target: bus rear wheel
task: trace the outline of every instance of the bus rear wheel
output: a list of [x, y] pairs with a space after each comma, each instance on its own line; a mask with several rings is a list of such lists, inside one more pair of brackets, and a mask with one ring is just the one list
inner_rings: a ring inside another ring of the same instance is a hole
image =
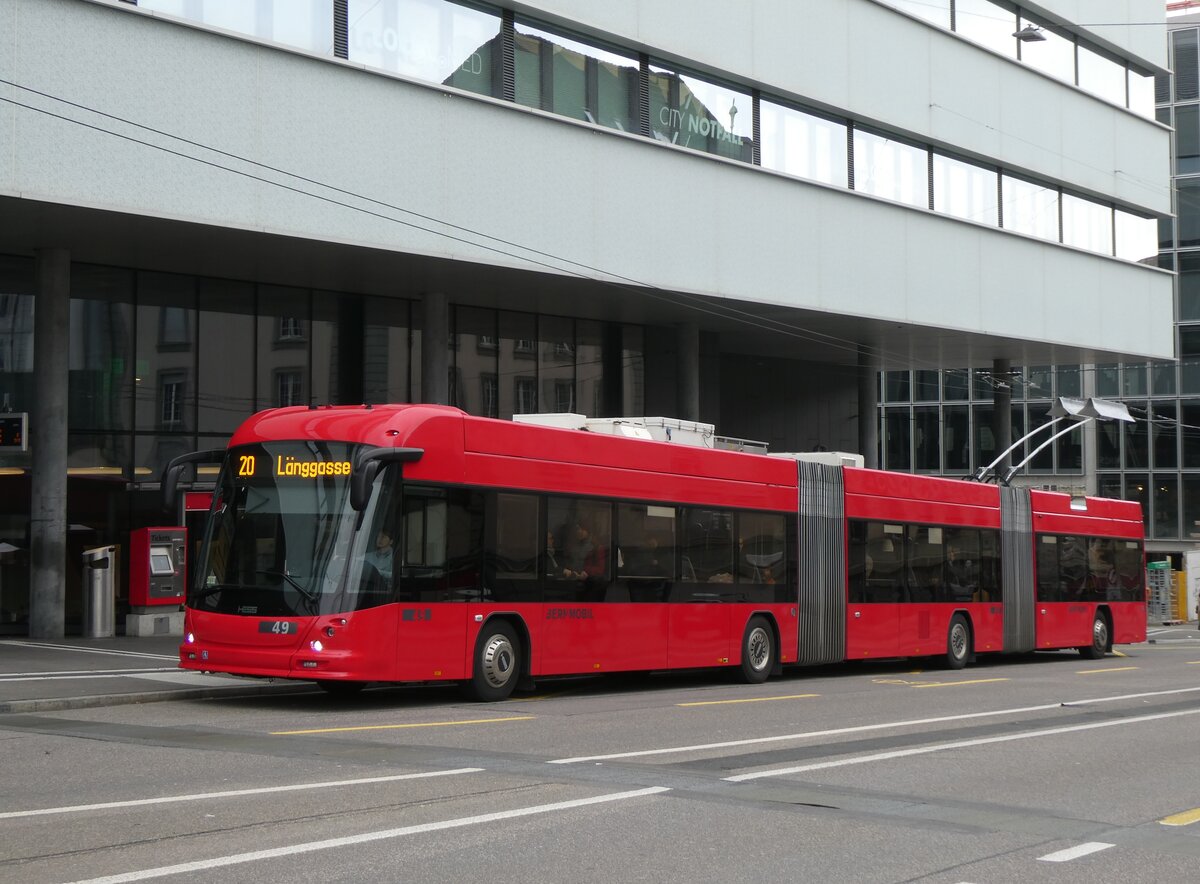
[[741, 666], [742, 679], [748, 683], [756, 684], [765, 682], [769, 676], [775, 661], [774, 635], [770, 626], [764, 618], [756, 616], [748, 622], [742, 643]]
[[1108, 623], [1104, 614], [1098, 611], [1095, 615], [1092, 630], [1092, 644], [1078, 649], [1082, 656], [1087, 659], [1101, 659], [1106, 656], [1108, 650], [1109, 632]]
[[479, 636], [475, 652], [472, 678], [468, 686], [470, 694], [474, 699], [484, 702], [503, 700], [511, 695], [519, 679], [520, 667], [520, 645], [514, 629], [505, 621], [501, 620], [485, 625]]
[[957, 613], [950, 622], [947, 638], [947, 648], [945, 662], [947, 668], [955, 670], [964, 668], [970, 655], [970, 647], [971, 641], [970, 630], [964, 617]]

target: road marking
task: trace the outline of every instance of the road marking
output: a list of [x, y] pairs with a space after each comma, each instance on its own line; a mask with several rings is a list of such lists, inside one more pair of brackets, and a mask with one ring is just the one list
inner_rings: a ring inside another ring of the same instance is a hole
[[1115, 720], [1021, 732], [1015, 734], [973, 739], [853, 757], [837, 760], [743, 774], [724, 778], [728, 782], [740, 782], [769, 777], [784, 776], [800, 773], [934, 753], [951, 749], [965, 748], [1076, 732], [1190, 715], [1200, 714], [1200, 708], [1175, 712], [1155, 714]]
[[1114, 844], [1101, 842], [1088, 842], [1074, 847], [1054, 852], [1038, 858], [1039, 861], [1052, 862], [1066, 862], [1110, 848], [1114, 847]]
[[1185, 826], [1200, 821], [1200, 808], [1168, 816], [1160, 820], [1160, 824], [1167, 826]]
[[178, 660], [177, 655], [166, 655], [137, 652], [82, 647], [15, 640], [0, 641], [0, 647], [8, 645], [55, 650], [59, 650], [106, 655], [172, 660]]
[[1121, 658], [1127, 658], [1128, 655], [1118, 650], [1114, 650], [1110, 651], [1113, 656]]
[[1125, 667], [1110, 667], [1099, 669], [1077, 671], [1077, 674], [1095, 674], [1109, 672], [1119, 672], [1135, 670], [1141, 668], [1137, 666], [1127, 666]]
[[918, 688], [953, 686], [962, 685], [968, 685], [1008, 681], [1008, 678], [991, 678], [989, 679], [980, 679], [946, 682], [912, 681], [904, 679], [872, 679], [873, 683], [887, 685], [897, 685]]
[[178, 667], [162, 667], [158, 668], [101, 670], [68, 670], [50, 673], [42, 672], [0, 673], [0, 682], [60, 680], [76, 678], [94, 678], [135, 675], [149, 673], [179, 672]]
[[701, 701], [681, 703], [675, 704], [680, 707], [691, 707], [760, 702], [811, 698], [820, 696], [819, 694], [811, 693], [807, 694], [780, 696], [736, 699], [709, 701]]
[[985, 685], [993, 681], [1008, 681], [1008, 679], [972, 679], [964, 681], [909, 681], [905, 679], [870, 679], [877, 685], [903, 685], [907, 687], [953, 687], [957, 685]]
[[73, 884], [117, 884], [236, 865], [262, 860], [351, 846], [372, 842], [529, 816], [568, 810], [586, 806], [612, 802], [659, 794], [670, 791], [667, 787], [650, 787], [643, 789], [491, 813], [304, 843], [283, 847], [217, 857], [211, 859], [141, 870], [75, 882]]
[[57, 807], [0, 813], [0, 819], [20, 818], [60, 814], [87, 812], [99, 810], [228, 798], [336, 787], [365, 785], [482, 772], [483, 768], [462, 768], [457, 769], [334, 781], [330, 781], [182, 795]]
[[1200, 665], [1200, 661], [1187, 661], [1186, 665]]
[[469, 720], [464, 720], [364, 726], [357, 726], [311, 729], [270, 732], [270, 735], [300, 735], [393, 729], [404, 729], [499, 723], [506, 722], [533, 720], [536, 716], [513, 716], [509, 717]]
[[922, 719], [897, 721], [811, 732], [805, 732], [749, 739], [644, 750], [549, 760], [548, 764], [567, 764], [710, 750], [831, 736], [895, 728], [909, 727], [1056, 709], [1065, 706], [1076, 706], [1200, 691], [1200, 687], [1184, 688], [1063, 702], [1026, 707], [1019, 707], [992, 711]]

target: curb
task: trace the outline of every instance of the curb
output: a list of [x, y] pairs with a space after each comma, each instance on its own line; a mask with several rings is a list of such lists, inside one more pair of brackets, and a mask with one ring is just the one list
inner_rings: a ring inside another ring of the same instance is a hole
[[174, 691], [152, 691], [121, 694], [0, 701], [0, 714], [49, 712], [181, 700], [210, 699], [218, 697], [243, 698], [279, 694], [295, 694], [320, 693], [320, 689], [308, 684], [294, 685], [275, 685], [256, 687], [221, 687], [186, 689]]

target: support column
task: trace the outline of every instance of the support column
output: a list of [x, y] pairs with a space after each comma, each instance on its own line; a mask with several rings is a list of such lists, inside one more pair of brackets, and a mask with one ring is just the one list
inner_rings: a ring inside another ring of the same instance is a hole
[[684, 322], [677, 326], [677, 346], [676, 350], [677, 368], [677, 402], [678, 412], [675, 416], [683, 420], [698, 421], [700, 412], [700, 338], [699, 327], [696, 322]]
[[[977, 466], [983, 466], [1012, 443], [1011, 419], [1012, 413], [1011, 362], [1007, 359], [994, 359], [992, 367], [992, 376], [996, 383], [991, 428], [996, 447], [995, 453]], [[1012, 455], [1008, 454], [995, 469], [996, 475], [1001, 475], [1012, 464]], [[982, 459], [982, 454], [977, 452], [978, 456]]]
[[864, 459], [864, 465], [869, 468], [879, 468], [879, 440], [878, 377], [880, 369], [877, 357], [865, 345], [858, 348], [858, 429], [859, 451]]
[[67, 500], [69, 339], [70, 321], [70, 255], [66, 249], [42, 249], [36, 254], [36, 292], [34, 314], [34, 394], [31, 414], [30, 439], [32, 471], [30, 529], [31, 543], [30, 638], [62, 638], [65, 630], [65, 607]]
[[450, 330], [448, 301], [444, 293], [426, 292], [422, 301], [422, 357], [421, 402], [431, 404], [449, 404], [449, 354], [448, 345]]

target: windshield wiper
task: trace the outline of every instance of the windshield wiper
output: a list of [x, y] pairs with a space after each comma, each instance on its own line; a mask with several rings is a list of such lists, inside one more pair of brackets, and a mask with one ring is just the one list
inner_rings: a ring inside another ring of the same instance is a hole
[[285, 572], [278, 570], [271, 569], [269, 570], [257, 570], [254, 574], [281, 578], [294, 588], [310, 603], [315, 604], [318, 599], [318, 595], [305, 586], [301, 584], [290, 575]]

